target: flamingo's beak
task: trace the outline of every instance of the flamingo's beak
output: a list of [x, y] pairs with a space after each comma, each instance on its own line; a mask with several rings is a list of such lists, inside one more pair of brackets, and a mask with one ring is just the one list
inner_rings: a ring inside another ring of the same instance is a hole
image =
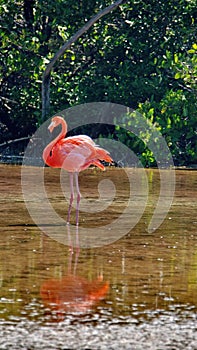
[[48, 130], [52, 133], [55, 126], [55, 124], [53, 120], [48, 127]]

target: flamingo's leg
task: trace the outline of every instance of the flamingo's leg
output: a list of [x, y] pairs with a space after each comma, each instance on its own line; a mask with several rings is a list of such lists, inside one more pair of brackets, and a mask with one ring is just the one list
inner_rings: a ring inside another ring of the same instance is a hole
[[77, 199], [76, 214], [76, 225], [79, 225], [79, 207], [81, 196], [79, 188], [78, 178], [78, 174], [76, 171], [75, 175], [76, 189], [77, 195]]
[[70, 217], [72, 206], [73, 201], [74, 197], [74, 193], [73, 180], [73, 173], [69, 173], [70, 179], [70, 200], [68, 212], [67, 219], [67, 223], [71, 222], [70, 221]]

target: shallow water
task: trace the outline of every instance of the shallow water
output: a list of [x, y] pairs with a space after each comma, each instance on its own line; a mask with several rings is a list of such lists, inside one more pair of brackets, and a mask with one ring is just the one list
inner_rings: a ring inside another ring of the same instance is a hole
[[[0, 217], [0, 330], [2, 335], [0, 342], [0, 349], [22, 348], [51, 349], [79, 348], [79, 338], [82, 349], [87, 348], [129, 348], [132, 344], [135, 349], [143, 349], [145, 344], [148, 349], [171, 349], [173, 345], [178, 349], [197, 349], [196, 327], [197, 293], [197, 171], [176, 170], [176, 188], [172, 206], [160, 227], [153, 232], [149, 232], [147, 228], [152, 216], [158, 198], [160, 182], [158, 170], [146, 170], [144, 180], [144, 171], [131, 169], [132, 177], [137, 189], [139, 180], [142, 187], [149, 190], [147, 203], [140, 219], [130, 230], [116, 240], [116, 235], [104, 245], [94, 246], [95, 241], [99, 241], [101, 227], [107, 237], [110, 231], [105, 227], [116, 219], [127, 205], [129, 198], [129, 181], [123, 169], [110, 168], [104, 173], [91, 168], [80, 175], [80, 186], [84, 201], [80, 215], [80, 225], [77, 233], [75, 226], [75, 208], [72, 212], [70, 233], [68, 226], [58, 222], [52, 223], [46, 213], [39, 228], [31, 218], [25, 205], [21, 187], [21, 166], [0, 165], [0, 190], [1, 196]], [[47, 194], [54, 210], [62, 220], [66, 219], [68, 206], [59, 183], [60, 170], [45, 168], [45, 182]], [[104, 210], [93, 211], [99, 201], [98, 182], [103, 179], [113, 181], [117, 191], [111, 203], [106, 192], [105, 206]], [[133, 213], [138, 213], [140, 207], [144, 207], [143, 190], [133, 208]], [[93, 233], [95, 238], [87, 249], [89, 227], [91, 227], [90, 241]], [[87, 212], [85, 199], [90, 199], [92, 208]], [[122, 225], [117, 232], [124, 231]], [[45, 205], [44, 200], [41, 204], [43, 210]], [[32, 201], [36, 194], [32, 193]]]

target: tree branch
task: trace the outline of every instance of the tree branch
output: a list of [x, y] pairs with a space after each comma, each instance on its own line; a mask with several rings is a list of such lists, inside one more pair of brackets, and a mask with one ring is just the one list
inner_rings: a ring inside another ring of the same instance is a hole
[[50, 75], [54, 65], [61, 56], [71, 45], [72, 44], [77, 41], [78, 38], [82, 36], [85, 32], [89, 30], [89, 28], [101, 18], [105, 15], [118, 7], [123, 1], [124, 0], [119, 0], [102, 10], [93, 17], [80, 29], [64, 44], [54, 56], [47, 66], [44, 72], [42, 82], [42, 119], [43, 121], [49, 112], [50, 102]]
[[30, 139], [31, 136], [26, 136], [28, 137], [24, 137], [17, 139], [13, 140], [9, 140], [4, 142], [0, 144], [0, 147], [8, 146], [14, 143], [15, 143], [26, 140]]

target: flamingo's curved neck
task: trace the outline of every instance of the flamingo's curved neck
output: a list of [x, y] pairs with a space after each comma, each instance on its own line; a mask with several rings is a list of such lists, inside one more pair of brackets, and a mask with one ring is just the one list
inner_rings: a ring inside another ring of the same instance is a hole
[[62, 127], [61, 131], [53, 141], [50, 141], [52, 142], [48, 145], [53, 144], [53, 145], [55, 144], [60, 140], [65, 137], [65, 136], [67, 133], [67, 125], [65, 121], [66, 120], [61, 120], [61, 123], [60, 123]]
[[65, 137], [65, 136], [67, 132], [67, 125], [65, 121], [63, 119], [60, 124], [61, 124], [62, 128], [61, 131], [54, 140], [51, 141], [45, 148], [43, 152], [43, 160], [44, 160], [46, 164], [48, 164], [48, 160], [50, 156], [51, 152], [52, 149], [55, 144], [60, 140]]

